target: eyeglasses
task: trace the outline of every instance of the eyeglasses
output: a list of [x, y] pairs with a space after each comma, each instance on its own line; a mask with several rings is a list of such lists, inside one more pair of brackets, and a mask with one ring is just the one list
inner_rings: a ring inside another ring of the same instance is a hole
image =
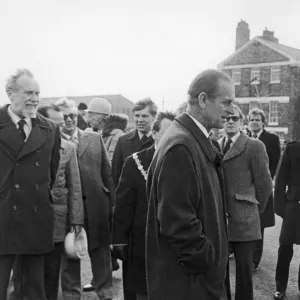
[[229, 122], [230, 120], [230, 119], [234, 122], [236, 122], [240, 120], [241, 119], [237, 116], [227, 116], [229, 117], [225, 117], [226, 122]]
[[250, 119], [250, 122], [261, 122], [263, 120], [259, 119]]
[[68, 115], [64, 115], [64, 120], [66, 121], [70, 116], [70, 119], [74, 120], [77, 116], [77, 114], [74, 114], [72, 113]]

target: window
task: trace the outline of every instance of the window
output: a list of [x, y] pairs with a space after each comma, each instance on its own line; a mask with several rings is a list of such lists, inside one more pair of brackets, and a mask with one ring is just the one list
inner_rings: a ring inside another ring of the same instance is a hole
[[254, 68], [252, 69], [251, 70], [251, 84], [259, 84], [260, 78], [260, 72], [259, 68]]
[[259, 101], [250, 101], [249, 104], [249, 113], [251, 109], [252, 110], [254, 108], [259, 107], [258, 102]]
[[270, 101], [269, 104], [269, 120], [268, 125], [278, 125], [278, 101]]
[[270, 83], [280, 83], [280, 77], [281, 71], [280, 66], [273, 66], [275, 67], [271, 67], [271, 70]]
[[241, 79], [241, 69], [233, 69], [232, 74], [232, 79], [235, 85], [240, 85]]

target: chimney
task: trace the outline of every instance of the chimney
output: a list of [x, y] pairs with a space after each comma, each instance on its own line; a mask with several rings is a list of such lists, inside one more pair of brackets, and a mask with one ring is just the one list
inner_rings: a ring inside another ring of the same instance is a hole
[[237, 28], [236, 29], [236, 41], [235, 50], [237, 50], [247, 43], [250, 39], [250, 32], [248, 23], [244, 21], [241, 18], [241, 20], [238, 24]]
[[271, 31], [267, 30], [267, 28], [263, 31], [263, 35], [260, 37], [266, 40], [271, 42], [278, 43], [279, 41], [279, 39], [274, 36], [274, 31]]

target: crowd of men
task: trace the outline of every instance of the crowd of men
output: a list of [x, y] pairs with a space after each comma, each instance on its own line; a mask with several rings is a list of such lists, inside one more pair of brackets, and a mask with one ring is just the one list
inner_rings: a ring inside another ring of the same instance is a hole
[[[249, 111], [249, 123], [246, 131], [243, 125], [244, 114], [234, 102], [234, 86], [229, 76], [217, 70], [207, 70], [197, 75], [190, 85], [187, 100], [176, 112], [158, 112], [155, 104], [149, 97], [139, 101], [132, 107], [136, 129], [126, 131], [129, 116], [112, 113], [112, 104], [105, 99], [95, 98], [87, 106], [82, 103], [78, 106], [72, 99], [62, 98], [51, 104], [39, 106], [39, 84], [28, 69], [20, 69], [7, 80], [6, 91], [11, 103], [0, 108], [0, 300], [57, 300], [60, 283], [64, 300], [81, 299], [82, 292], [93, 290], [100, 300], [113, 299], [112, 272], [119, 268], [117, 259], [122, 260], [124, 300], [231, 299], [229, 272], [229, 259], [234, 256], [236, 269], [235, 300], [254, 300], [252, 277], [259, 265], [263, 254], [264, 229], [275, 225], [275, 213], [284, 219], [280, 235], [274, 299], [284, 299], [287, 287], [290, 262], [293, 255], [293, 244], [300, 244], [299, 208], [300, 142], [288, 143], [281, 157], [279, 137], [264, 130], [265, 114], [259, 107]], [[63, 251], [67, 232], [73, 232], [76, 239], [84, 229], [87, 235], [88, 250], [93, 277], [90, 283], [81, 287], [81, 262]], [[224, 135], [218, 139], [212, 138], [214, 129], [224, 129]], [[275, 177], [274, 198], [272, 181]]]

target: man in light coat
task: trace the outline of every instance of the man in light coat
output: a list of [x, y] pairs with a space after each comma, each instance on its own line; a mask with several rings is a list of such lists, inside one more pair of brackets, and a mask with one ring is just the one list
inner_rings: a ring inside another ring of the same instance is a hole
[[253, 286], [252, 282], [253, 256], [253, 251], [257, 240], [261, 239], [260, 216], [263, 212], [266, 206], [269, 197], [272, 192], [272, 181], [268, 166], [268, 157], [264, 145], [261, 141], [250, 138], [246, 135], [240, 132], [243, 119], [243, 115], [240, 109], [234, 105], [234, 113], [226, 117], [224, 125], [226, 136], [219, 140], [225, 158], [223, 158], [226, 193], [226, 206], [228, 218], [228, 235], [232, 250], [235, 256], [236, 268], [235, 300], [253, 300]]
[[[51, 191], [51, 195], [53, 203], [55, 223], [53, 236], [54, 244], [54, 249], [49, 253], [45, 255], [45, 287], [46, 295], [48, 300], [56, 300], [58, 296], [59, 277], [61, 265], [62, 256], [64, 248], [64, 240], [68, 229], [75, 232], [77, 235], [81, 230], [81, 228], [84, 223], [84, 216], [82, 198], [80, 177], [77, 160], [76, 147], [72, 142], [63, 139], [61, 140], [60, 157], [60, 162], [55, 182]], [[62, 128], [64, 124], [63, 114], [57, 106], [51, 105], [46, 105], [38, 109], [38, 112], [45, 117], [51, 120]]]
[[186, 112], [177, 117], [161, 139], [148, 172], [147, 189], [147, 194], [149, 201], [146, 235], [146, 265], [148, 296], [148, 300], [196, 300], [200, 299], [221, 300], [229, 299], [230, 295], [226, 280], [228, 260], [228, 242], [226, 230], [226, 222], [221, 157], [209, 138], [209, 132], [211, 128], [223, 128], [223, 118], [233, 113], [232, 104], [234, 100], [234, 88], [231, 78], [223, 72], [212, 70], [206, 70], [198, 75], [190, 85], [188, 93], [188, 107]]
[[[112, 299], [112, 273], [110, 249], [111, 239], [111, 226], [112, 210], [115, 200], [115, 189], [112, 178], [111, 166], [100, 133], [84, 131], [77, 128], [77, 117], [78, 113], [76, 105], [72, 100], [66, 99], [59, 99], [56, 104], [63, 111], [65, 123], [62, 133], [63, 137], [73, 142], [76, 146], [77, 150], [79, 170], [81, 179], [81, 186], [83, 198], [85, 220], [84, 225], [87, 232], [88, 240], [88, 248], [91, 264], [96, 294], [100, 300], [105, 300]], [[81, 299], [81, 284], [80, 261], [65, 258], [63, 263], [62, 278], [62, 288], [65, 300], [72, 299]]]

